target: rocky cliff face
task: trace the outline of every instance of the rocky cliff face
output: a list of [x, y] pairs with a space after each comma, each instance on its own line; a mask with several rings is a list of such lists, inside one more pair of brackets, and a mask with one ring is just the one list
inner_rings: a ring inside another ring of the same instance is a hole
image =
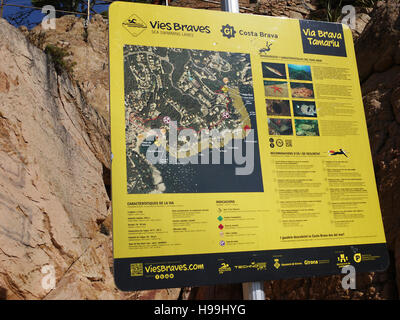
[[[112, 246], [110, 230], [110, 202], [103, 177], [108, 175], [110, 164], [109, 127], [107, 113], [104, 108], [107, 104], [107, 100], [98, 105], [90, 97], [97, 80], [91, 81], [91, 71], [87, 72], [81, 81], [71, 81], [67, 74], [58, 75], [44, 52], [31, 44], [21, 32], [10, 25], [4, 20], [0, 20], [0, 219], [0, 290], [2, 298], [11, 299], [111, 299], [149, 297], [177, 298], [180, 290], [164, 290], [123, 294], [115, 288], [112, 273]], [[48, 280], [54, 270], [56, 285], [53, 290]], [[80, 70], [83, 74], [90, 66], [83, 64]], [[76, 25], [80, 20], [74, 18], [75, 28], [80, 29]], [[41, 269], [46, 265], [53, 269]], [[104, 98], [107, 90], [103, 89]]]
[[393, 262], [397, 271], [397, 287], [400, 288], [400, 205], [398, 199], [400, 192], [400, 168], [399, 164], [400, 148], [400, 5], [399, 1], [391, 0], [386, 2], [380, 1], [371, 18], [372, 21], [368, 25], [356, 43], [356, 49], [365, 110], [376, 177], [387, 242], [388, 246], [394, 257]]
[[[109, 188], [110, 151], [109, 136], [107, 21], [100, 16], [95, 16], [86, 31], [80, 18], [65, 16], [57, 20], [57, 30], [43, 31], [39, 26], [29, 32], [26, 28], [16, 29], [0, 19], [0, 299], [196, 299], [241, 299], [241, 285], [229, 285], [122, 293], [114, 287], [112, 272], [112, 251]], [[267, 299], [337, 299], [364, 298], [377, 299], [398, 297], [395, 278], [400, 279], [400, 212], [396, 201], [400, 183], [399, 161], [400, 149], [400, 96], [399, 3], [395, 0], [380, 3], [370, 19], [369, 10], [359, 15], [357, 37], [366, 26], [356, 45], [368, 126], [387, 238], [393, 262], [389, 271], [381, 273], [358, 274], [356, 291], [344, 291], [341, 287], [341, 277], [337, 276], [264, 282]], [[277, 1], [260, 1], [258, 5], [249, 5], [247, 0], [240, 4], [249, 8], [248, 13], [290, 16], [296, 18], [306, 18], [319, 10], [314, 1]], [[49, 57], [42, 50], [49, 44], [56, 45], [71, 53], [68, 59], [76, 63], [73, 74], [57, 73]], [[47, 289], [42, 266], [54, 266], [56, 285], [54, 289]], [[220, 7], [212, 2], [192, 2], [180, 0], [175, 5]]]
[[[47, 44], [52, 44], [63, 49], [71, 55], [67, 58], [75, 63], [74, 74], [74, 79], [81, 90], [88, 104], [95, 108], [102, 117], [108, 121], [109, 115], [108, 54], [108, 21], [104, 19], [99, 15], [93, 17], [87, 29], [84, 28], [83, 20], [71, 15], [57, 19], [55, 30], [45, 30], [39, 25], [29, 32], [23, 27], [21, 28], [23, 32], [32, 43], [40, 49], [45, 50]], [[106, 162], [110, 160], [103, 160]]]

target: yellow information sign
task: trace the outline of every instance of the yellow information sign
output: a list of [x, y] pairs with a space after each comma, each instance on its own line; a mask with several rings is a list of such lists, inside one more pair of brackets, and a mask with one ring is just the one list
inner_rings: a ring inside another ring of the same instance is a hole
[[321, 22], [119, 2], [110, 5], [110, 74], [113, 234], [115, 278], [118, 288], [129, 290], [187, 286], [340, 273], [342, 267], [351, 264], [359, 271], [383, 270], [388, 262], [385, 240], [371, 157], [351, 31], [345, 25]]

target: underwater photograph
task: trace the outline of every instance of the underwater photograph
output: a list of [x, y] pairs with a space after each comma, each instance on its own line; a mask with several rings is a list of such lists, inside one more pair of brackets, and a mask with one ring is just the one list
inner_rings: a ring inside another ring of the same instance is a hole
[[266, 102], [266, 107], [267, 113], [268, 115], [277, 116], [290, 116], [291, 114], [290, 109], [290, 105], [289, 100], [277, 100], [267, 99]]
[[302, 83], [292, 82], [290, 83], [291, 89], [291, 94], [293, 98], [299, 98], [310, 99], [314, 98], [314, 92], [313, 85], [310, 83]]
[[299, 136], [319, 136], [318, 120], [309, 120], [295, 119], [295, 123], [296, 135]]
[[291, 119], [278, 119], [268, 118], [268, 122], [269, 134], [272, 135], [293, 135], [293, 130], [292, 123]]
[[289, 76], [291, 80], [295, 80], [312, 81], [311, 68], [310, 66], [304, 65], [297, 65], [289, 64], [288, 67], [289, 72]]
[[286, 71], [285, 64], [273, 63], [268, 63], [262, 62], [262, 67], [263, 77], [266, 78], [286, 79]]
[[311, 101], [298, 101], [294, 100], [292, 101], [293, 107], [293, 112], [294, 116], [303, 117], [317, 117], [317, 113], [316, 106], [315, 102]]
[[284, 98], [288, 98], [289, 96], [288, 88], [288, 84], [287, 82], [275, 81], [264, 81], [265, 95], [265, 96], [269, 97]]

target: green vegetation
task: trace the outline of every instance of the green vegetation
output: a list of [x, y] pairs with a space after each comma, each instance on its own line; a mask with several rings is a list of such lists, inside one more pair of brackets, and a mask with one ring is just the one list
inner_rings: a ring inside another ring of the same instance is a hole
[[73, 69], [76, 64], [76, 62], [72, 62], [69, 60], [64, 59], [71, 54], [65, 49], [50, 44], [45, 47], [45, 53], [50, 56], [51, 59], [54, 65], [55, 69], [58, 74], [60, 74], [65, 71], [70, 76], [74, 75], [73, 74]]
[[378, 0], [356, 0], [356, 2], [355, 6], [362, 7], [374, 7]]
[[314, 20], [322, 20], [330, 22], [337, 22], [342, 14], [342, 8], [347, 5], [352, 5], [355, 7], [374, 7], [378, 0], [318, 0], [317, 4], [319, 9], [321, 9], [312, 14], [310, 18]]
[[[321, 2], [326, 2], [326, 15], [327, 21], [332, 22], [336, 22], [339, 18], [341, 14], [342, 7], [342, 0], [338, 1], [328, 0], [326, 0]], [[335, 4], [336, 2], [336, 6]]]

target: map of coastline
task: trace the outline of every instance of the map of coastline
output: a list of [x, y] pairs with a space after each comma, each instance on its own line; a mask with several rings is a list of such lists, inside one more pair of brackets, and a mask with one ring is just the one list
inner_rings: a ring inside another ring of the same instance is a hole
[[[204, 149], [221, 149], [232, 143], [232, 139], [245, 139], [250, 131], [256, 129], [250, 58], [249, 54], [186, 49], [125, 45], [124, 50], [126, 142], [128, 193], [181, 192], [208, 192], [191, 187], [184, 190], [166, 185], [169, 175], [193, 185], [199, 185], [194, 177], [201, 177], [197, 171], [210, 170], [203, 165], [182, 167], [178, 161], [192, 157], [201, 156]], [[164, 152], [164, 157], [176, 158], [178, 164], [151, 164], [146, 158], [146, 151], [153, 143], [158, 145], [167, 143]], [[168, 148], [168, 134], [172, 127], [178, 133], [185, 129], [190, 129], [197, 134], [196, 141], [188, 141], [181, 139], [177, 141], [177, 148]], [[201, 140], [203, 131], [207, 133], [214, 130], [240, 133], [226, 139], [221, 139], [217, 144]], [[225, 165], [218, 165], [213, 170], [232, 171]], [[162, 133], [162, 138], [153, 132], [157, 131]], [[222, 186], [219, 191], [226, 192]], [[259, 167], [259, 157], [256, 164]]]

